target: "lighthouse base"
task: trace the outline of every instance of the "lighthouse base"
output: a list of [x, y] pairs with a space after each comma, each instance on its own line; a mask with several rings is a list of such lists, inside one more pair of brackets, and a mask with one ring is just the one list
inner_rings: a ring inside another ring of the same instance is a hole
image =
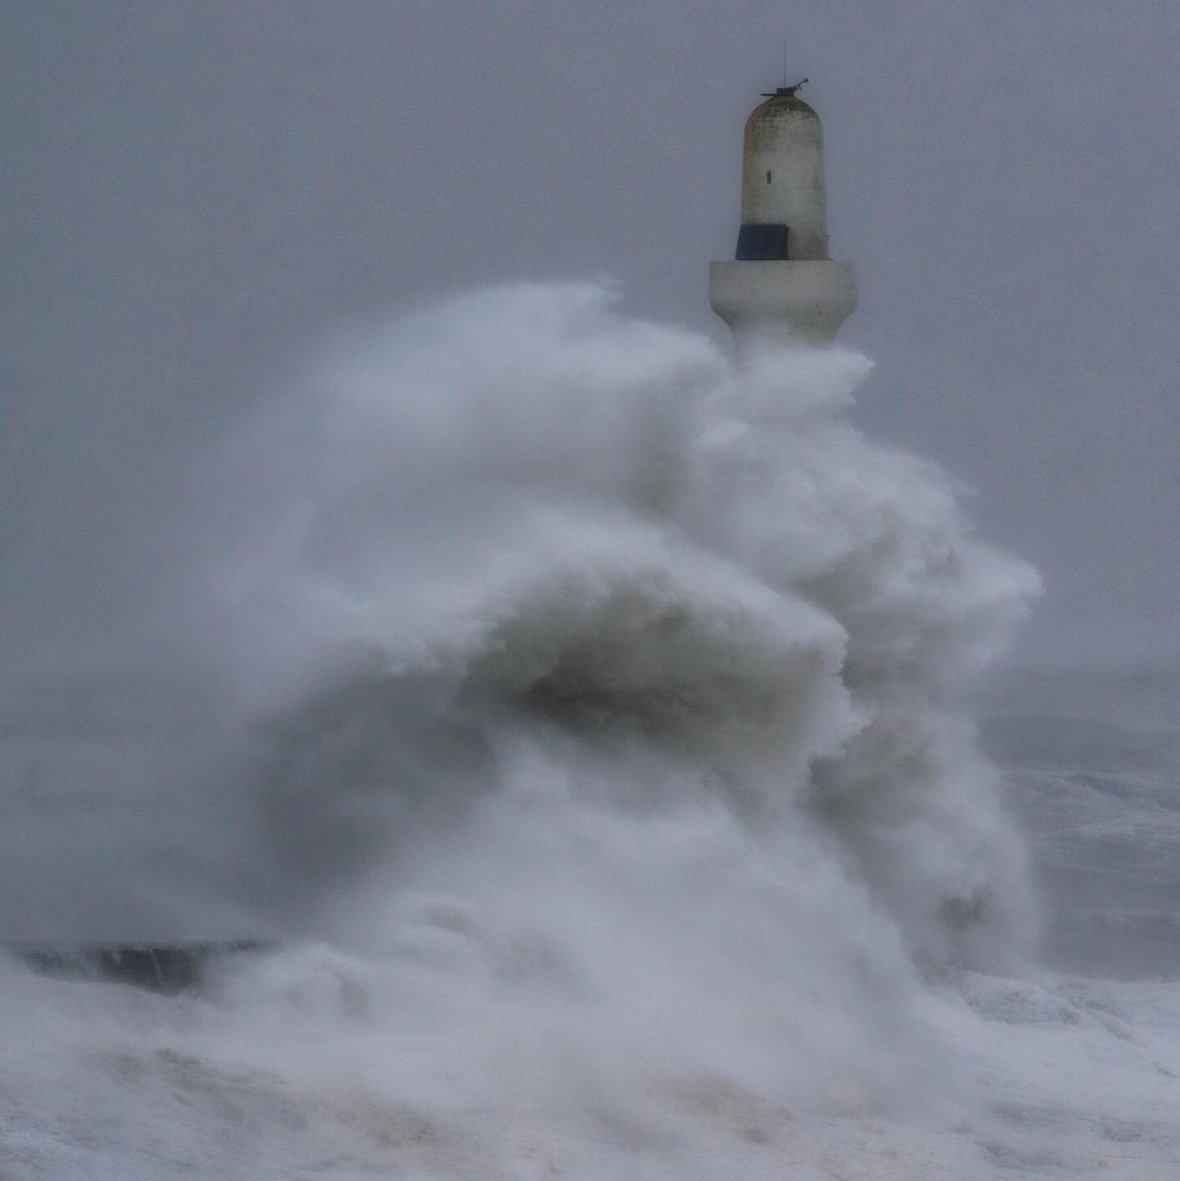
[[857, 297], [854, 271], [851, 264], [826, 260], [762, 260], [754, 261], [718, 261], [710, 263], [709, 300], [712, 310], [727, 322], [734, 334], [739, 356], [760, 343], [787, 345], [823, 345], [831, 343], [842, 323], [856, 307]]

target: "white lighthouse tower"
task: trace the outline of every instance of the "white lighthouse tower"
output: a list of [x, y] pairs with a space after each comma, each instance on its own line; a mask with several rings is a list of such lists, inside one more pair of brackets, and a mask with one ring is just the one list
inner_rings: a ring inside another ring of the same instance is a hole
[[857, 304], [853, 265], [829, 260], [822, 134], [818, 115], [796, 95], [800, 85], [780, 88], [753, 111], [745, 125], [741, 227], [735, 260], [710, 263], [709, 305], [731, 327], [740, 359], [761, 343], [818, 345], [831, 344], [840, 326]]

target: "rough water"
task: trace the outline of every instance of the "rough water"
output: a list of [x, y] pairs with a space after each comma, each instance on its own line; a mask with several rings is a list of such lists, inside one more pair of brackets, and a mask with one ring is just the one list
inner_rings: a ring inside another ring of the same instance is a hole
[[118, 984], [46, 979], [14, 961], [0, 965], [0, 1178], [504, 1178], [1173, 1178], [1180, 1163], [1180, 955], [1175, 954], [1179, 680], [1152, 682], [1156, 716], [1144, 724], [1141, 680], [1063, 698], [1083, 677], [981, 690], [1039, 587], [1032, 569], [976, 540], [935, 466], [866, 441], [845, 414], [868, 363], [847, 351], [772, 353], [739, 376], [703, 337], [625, 319], [601, 286], [521, 286], [489, 290], [335, 340], [302, 379], [258, 408], [197, 477], [191, 538], [124, 659], [138, 670], [71, 712], [66, 688], [22, 699], [6, 727], [0, 880], [8, 939], [266, 939], [277, 947], [216, 962], [199, 988], [168, 998]]

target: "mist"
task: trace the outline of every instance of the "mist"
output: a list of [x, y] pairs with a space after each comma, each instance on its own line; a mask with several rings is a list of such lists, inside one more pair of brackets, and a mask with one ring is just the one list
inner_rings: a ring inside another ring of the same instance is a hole
[[[274, 943], [179, 1004], [211, 1004], [182, 1055], [282, 1079], [294, 1065], [289, 1035], [239, 1037], [286, 1010], [291, 1031], [354, 1010], [382, 1050], [373, 1084], [429, 1129], [429, 1169], [450, 1173], [446, 1144], [476, 1137], [491, 1169], [513, 1169], [503, 1127], [537, 1119], [573, 1151], [620, 1134], [664, 1168], [681, 1168], [699, 1132], [691, 1111], [732, 1093], [741, 1108], [826, 1112], [868, 1108], [899, 1119], [969, 1111], [974, 1082], [955, 1064], [926, 975], [1015, 970], [1033, 954], [1038, 922], [1020, 837], [1001, 812], [998, 776], [975, 745], [965, 701], [1040, 587], [1032, 569], [975, 541], [934, 465], [870, 444], [844, 417], [868, 362], [846, 350], [773, 353], [742, 374], [703, 336], [622, 316], [612, 289], [584, 283], [489, 288], [326, 342], [293, 388], [266, 400], [195, 469], [188, 498], [202, 527], [126, 651], [169, 654], [176, 716], [105, 764], [83, 743], [42, 751], [47, 783], [30, 780], [4, 867], [25, 939], [170, 943], [246, 936]], [[62, 1112], [62, 1082], [82, 1044], [107, 1055], [71, 1021], [13, 1084]], [[143, 1131], [120, 1118], [110, 1157], [135, 1168]], [[111, 1012], [101, 1024], [134, 1057], [155, 1054]], [[14, 1005], [29, 1025], [49, 995], [27, 991], [14, 976]], [[329, 1035], [336, 1070], [355, 1071], [354, 1042]], [[85, 1158], [56, 1132], [44, 1152], [80, 1167]], [[327, 987], [325, 1012], [280, 999]], [[420, 1038], [432, 1047], [420, 1070], [402, 1055]], [[491, 1127], [464, 1112], [498, 1104]], [[276, 1155], [313, 1151], [317, 1131]], [[312, 1092], [332, 1086], [309, 1062]], [[248, 1104], [276, 1102], [271, 1081]]]
[[[716, 13], [657, 3], [636, 11], [500, 2], [441, 12], [428, 5], [243, 3], [86, 5], [54, 0], [4, 16], [7, 271], [2, 368], [6, 679], [22, 686], [56, 653], [70, 665], [150, 606], [155, 582], [187, 546], [177, 484], [190, 464], [327, 331], [485, 283], [606, 277], [625, 282], [629, 311], [725, 338], [704, 304], [706, 262], [731, 256], [736, 233], [741, 123], [759, 93], [779, 81], [784, 12], [773, 4], [745, 2]], [[808, 95], [826, 124], [833, 255], [856, 262], [863, 297], [844, 339], [877, 363], [858, 395], [857, 420], [874, 435], [937, 460], [973, 491], [971, 512], [984, 534], [1027, 556], [1044, 573], [1049, 593], [1021, 642], [1026, 662], [1174, 660], [1174, 535], [1175, 237], [1169, 230], [1177, 129], [1170, 93], [1180, 51], [1169, 5], [1141, 0], [1112, 13], [1097, 3], [975, 4], [797, 5], [786, 15], [790, 80], [809, 75]]]
[[[856, 261], [862, 305], [832, 350], [772, 350], [741, 370], [704, 302], [706, 263], [734, 251], [741, 119], [782, 71], [780, 8], [744, 2], [720, 12], [498, 2], [481, 6], [115, 3], [98, 10], [62, 0], [4, 16], [8, 241], [0, 476], [5, 614], [0, 682], [1, 1167], [21, 1176], [609, 1177], [1053, 1176], [1172, 1177], [1175, 1167], [1177, 806], [1174, 392], [1174, 153], [1177, 26], [1164, 5], [825, 5], [793, 9], [787, 49], [826, 127], [833, 256]], [[246, 946], [211, 960], [178, 996], [31, 971], [21, 946], [192, 946]]]

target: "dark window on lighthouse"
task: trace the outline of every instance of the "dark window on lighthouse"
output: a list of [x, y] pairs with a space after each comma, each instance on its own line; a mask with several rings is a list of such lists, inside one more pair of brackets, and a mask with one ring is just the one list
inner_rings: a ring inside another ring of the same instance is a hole
[[769, 170], [767, 170], [766, 175], [766, 183], [769, 184], [772, 182], [772, 172]]
[[775, 224], [743, 224], [740, 228], [736, 257], [738, 261], [763, 260], [784, 260], [788, 258], [788, 243], [789, 231], [787, 225]]

